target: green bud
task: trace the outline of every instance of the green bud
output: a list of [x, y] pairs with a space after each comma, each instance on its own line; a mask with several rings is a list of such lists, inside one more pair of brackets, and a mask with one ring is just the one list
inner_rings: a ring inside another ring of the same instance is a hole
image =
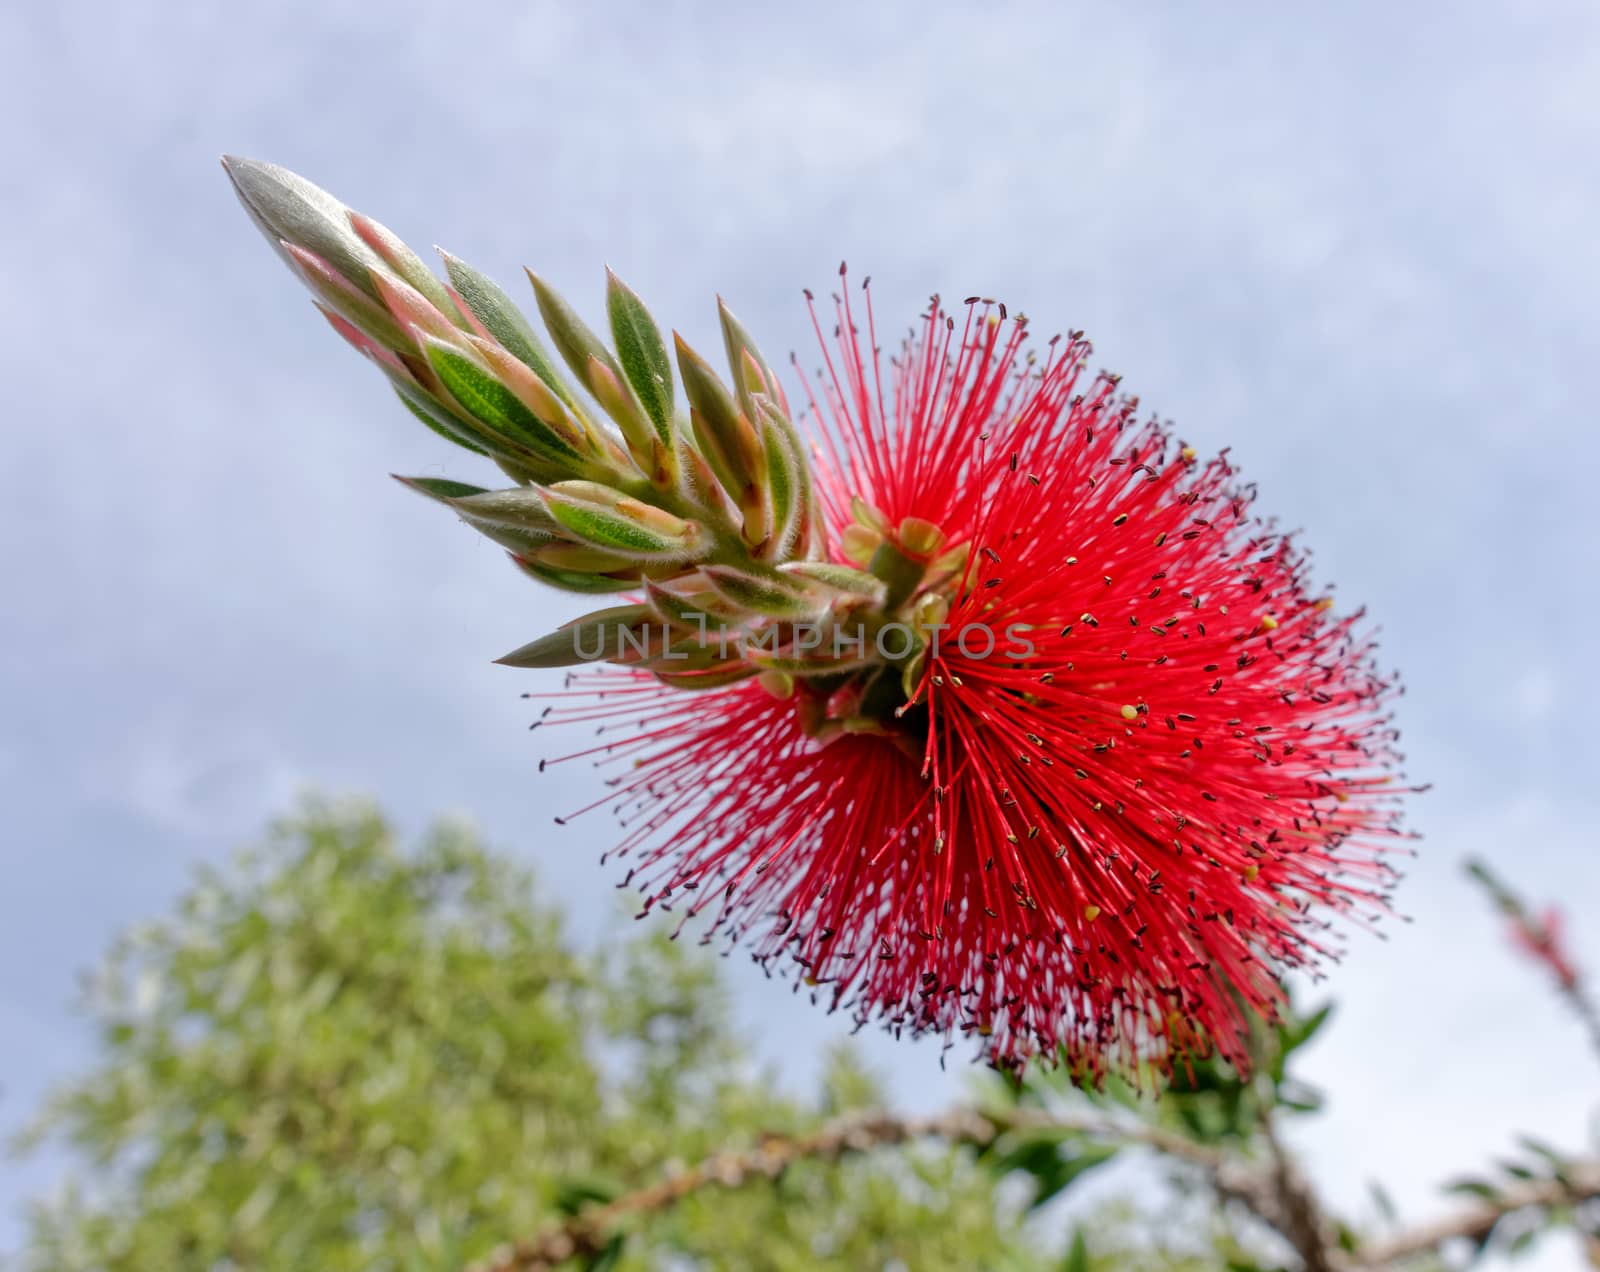
[[386, 268], [383, 259], [354, 232], [347, 207], [320, 187], [277, 165], [226, 155], [221, 163], [250, 219], [285, 260], [291, 260], [286, 249], [293, 244], [325, 260], [337, 274], [376, 300], [377, 294], [370, 277], [373, 268]]
[[318, 299], [329, 309], [344, 318], [381, 345], [394, 350], [410, 349], [415, 346], [412, 337], [385, 305], [366, 290], [356, 286], [323, 257], [296, 244], [283, 243], [284, 258]]

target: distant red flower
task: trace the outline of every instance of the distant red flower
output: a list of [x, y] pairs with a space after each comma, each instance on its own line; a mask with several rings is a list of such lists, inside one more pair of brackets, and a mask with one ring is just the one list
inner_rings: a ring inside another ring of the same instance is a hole
[[953, 318], [935, 302], [885, 369], [868, 305], [862, 332], [844, 298], [811, 415], [831, 551], [841, 561], [852, 525], [921, 519], [970, 549], [950, 596], [943, 641], [921, 667], [911, 699], [884, 730], [819, 732], [818, 721], [857, 717], [861, 686], [801, 680], [786, 700], [751, 682], [690, 694], [617, 669], [587, 679], [589, 697], [558, 714], [607, 725], [592, 755], [627, 766], [607, 800], [627, 825], [620, 847], [653, 906], [685, 905], [775, 969], [789, 963], [832, 1006], [913, 1034], [973, 1034], [996, 1065], [1059, 1055], [1093, 1073], [1210, 1048], [1244, 1065], [1242, 1004], [1271, 1015], [1281, 998], [1276, 974], [1331, 955], [1330, 917], [1376, 918], [1394, 876], [1384, 857], [1399, 836], [1389, 692], [1354, 616], [1336, 617], [1292, 536], [1251, 515], [1254, 488], [1237, 485], [1225, 454], [1203, 462], [1120, 392], [1118, 378], [1086, 371], [1090, 347], [1077, 332], [1027, 354], [1024, 321], [978, 299]]
[[1564, 923], [1561, 913], [1552, 906], [1536, 917], [1519, 908], [1514, 909], [1510, 930], [1513, 943], [1522, 951], [1545, 965], [1555, 977], [1563, 989], [1572, 990], [1580, 982], [1580, 973], [1563, 940]]

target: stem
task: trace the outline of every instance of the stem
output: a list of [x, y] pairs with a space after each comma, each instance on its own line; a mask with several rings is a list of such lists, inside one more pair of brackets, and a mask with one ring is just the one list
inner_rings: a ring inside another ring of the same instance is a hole
[[916, 590], [925, 575], [925, 563], [909, 557], [888, 540], [884, 540], [875, 550], [868, 566], [869, 572], [887, 584], [887, 594], [884, 607], [886, 613], [894, 613]]

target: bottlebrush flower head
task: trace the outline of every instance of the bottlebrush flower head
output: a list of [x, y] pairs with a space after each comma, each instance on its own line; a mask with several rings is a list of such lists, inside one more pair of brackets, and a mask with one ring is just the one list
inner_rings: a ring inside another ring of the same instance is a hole
[[[1245, 1013], [1275, 1014], [1285, 969], [1314, 966], [1335, 952], [1334, 917], [1371, 921], [1384, 910], [1400, 828], [1391, 693], [1356, 614], [1337, 615], [1294, 538], [1257, 517], [1225, 454], [1204, 461], [1090, 363], [1080, 331], [1030, 349], [1027, 320], [979, 297], [949, 311], [935, 297], [894, 357], [883, 357], [866, 287], [854, 302], [842, 271], [817, 376], [804, 384], [809, 433], [800, 433], [777, 373], [723, 305], [728, 381], [677, 337], [672, 354], [644, 305], [613, 275], [607, 289], [608, 345], [537, 277], [535, 298], [560, 360], [601, 411], [591, 408], [501, 290], [450, 256], [442, 284], [394, 236], [283, 169], [232, 159], [226, 165], [250, 214], [307, 282], [337, 330], [377, 363], [411, 411], [447, 438], [493, 459], [517, 484], [499, 491], [434, 479], [407, 479], [508, 549], [520, 569], [558, 588], [632, 595], [502, 659], [534, 668], [600, 661], [546, 712], [554, 720], [604, 723], [604, 741], [573, 755], [616, 768], [605, 799], [625, 825], [617, 848], [651, 908], [681, 908], [834, 1007], [912, 1034], [969, 1035], [996, 1065], [1063, 1059], [1088, 1079], [1214, 1050], [1245, 1066]], [[674, 367], [689, 405], [675, 404]]]

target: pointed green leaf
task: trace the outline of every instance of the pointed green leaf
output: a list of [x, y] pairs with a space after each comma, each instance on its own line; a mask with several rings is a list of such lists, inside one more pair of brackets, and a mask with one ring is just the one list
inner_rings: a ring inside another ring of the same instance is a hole
[[[753, 398], [759, 392], [773, 399], [785, 414], [788, 408], [780, 383], [770, 364], [763, 356], [754, 341], [720, 296], [718, 300], [719, 317], [724, 338], [725, 348], [737, 395], [745, 412], [754, 418], [755, 409]], [[746, 354], [755, 362], [760, 371], [764, 386], [759, 389], [751, 387], [742, 369]]]
[[443, 342], [430, 339], [424, 344], [428, 360], [446, 389], [466, 411], [497, 435], [524, 449], [545, 462], [575, 467], [582, 462], [579, 454], [533, 413], [505, 386], [493, 377], [485, 367], [474, 358]]
[[715, 565], [704, 567], [701, 572], [716, 591], [748, 613], [779, 618], [801, 618], [819, 613], [824, 605], [810, 589], [781, 575], [759, 575], [730, 566]]
[[574, 406], [572, 395], [554, 368], [549, 356], [527, 319], [505, 293], [490, 279], [464, 262], [440, 249], [440, 254], [453, 287], [470, 310], [501, 345], [526, 365], [570, 407]]
[[629, 386], [652, 423], [661, 442], [670, 448], [673, 440], [674, 396], [671, 361], [656, 323], [638, 296], [608, 269], [607, 305], [608, 315], [620, 365]]
[[650, 623], [654, 617], [648, 606], [627, 605], [593, 612], [494, 661], [505, 665], [523, 668], [555, 668], [614, 659], [622, 647], [622, 632]]
[[887, 586], [882, 580], [867, 572], [848, 566], [827, 562], [790, 562], [777, 566], [778, 571], [787, 576], [846, 596], [860, 597], [880, 606], [887, 592]]
[[607, 506], [571, 496], [554, 487], [544, 491], [546, 505], [551, 515], [570, 536], [583, 542], [639, 560], [687, 560], [700, 548], [702, 537], [697, 524], [658, 513], [647, 521], [643, 514], [630, 513], [628, 506]]
[[409, 477], [392, 474], [395, 479], [407, 487], [434, 500], [449, 505], [457, 500], [488, 493], [484, 488], [466, 483], [446, 479], [423, 477]]
[[647, 578], [644, 582], [645, 592], [656, 612], [664, 621], [693, 630], [716, 631], [746, 615], [743, 610], [718, 592], [709, 589], [687, 594], [681, 587], [669, 588], [656, 580]]
[[454, 498], [450, 502], [452, 507], [465, 518], [473, 521], [551, 533], [559, 533], [560, 526], [547, 507], [542, 491], [533, 487], [516, 487], [497, 491], [484, 491]]
[[639, 584], [638, 574], [626, 577], [590, 574], [553, 568], [525, 559], [513, 551], [510, 555], [514, 565], [537, 582], [566, 591], [581, 594], [602, 594], [637, 591]]
[[396, 381], [394, 387], [401, 402], [412, 414], [431, 430], [452, 443], [480, 455], [489, 456], [489, 451], [475, 439], [476, 435], [464, 424], [448, 414], [428, 399], [418, 390], [409, 390]]
[[534, 290], [540, 314], [558, 351], [580, 383], [587, 384], [589, 380], [588, 363], [592, 356], [614, 373], [620, 382], [626, 382], [622, 371], [612, 354], [565, 300], [531, 271], [526, 271]]

